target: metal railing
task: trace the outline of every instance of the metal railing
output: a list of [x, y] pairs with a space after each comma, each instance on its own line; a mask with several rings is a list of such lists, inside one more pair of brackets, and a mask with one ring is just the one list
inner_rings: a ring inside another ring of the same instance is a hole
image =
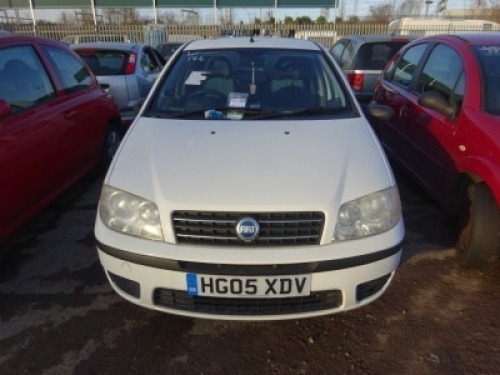
[[178, 25], [114, 25], [101, 24], [95, 25], [70, 25], [42, 24], [38, 25], [24, 24], [0, 23], [0, 28], [22, 35], [33, 35], [58, 40], [71, 40], [72, 36], [91, 35], [121, 36], [127, 40], [142, 42], [155, 46], [163, 42], [183, 42], [195, 39], [211, 38], [223, 35], [231, 35], [235, 36], [250, 35], [255, 32], [261, 35], [269, 35], [292, 36], [299, 39], [310, 39], [323, 44], [326, 48], [330, 48], [336, 40], [346, 35], [352, 35], [385, 34], [392, 33], [410, 35], [427, 35], [443, 33], [456, 33], [486, 31], [500, 31], [499, 27], [495, 25], [486, 29], [480, 26], [458, 27], [425, 25], [411, 26], [391, 30], [388, 24], [349, 24], [343, 23], [320, 25], [287, 25], [283, 24], [271, 25], [233, 25], [229, 26], [213, 25], [196, 25], [192, 26]]

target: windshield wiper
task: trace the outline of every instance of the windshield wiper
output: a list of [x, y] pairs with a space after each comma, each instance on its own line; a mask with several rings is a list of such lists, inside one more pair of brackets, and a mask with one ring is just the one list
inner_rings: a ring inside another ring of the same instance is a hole
[[198, 109], [190, 111], [183, 111], [175, 114], [163, 115], [163, 117], [168, 118], [187, 118], [193, 116], [202, 115], [205, 120], [205, 113], [208, 111], [213, 111], [217, 112], [222, 113], [225, 118], [229, 113], [233, 112], [238, 114], [251, 115], [262, 115], [275, 113], [274, 111], [262, 110], [258, 109], [240, 108], [222, 107], [224, 108], [212, 108]]
[[292, 117], [308, 115], [323, 114], [336, 114], [349, 111], [349, 108], [345, 107], [337, 107], [333, 108], [321, 107], [310, 107], [302, 109], [293, 111], [270, 111], [273, 113], [265, 114], [261, 116], [256, 116], [252, 118], [255, 120], [284, 117]]

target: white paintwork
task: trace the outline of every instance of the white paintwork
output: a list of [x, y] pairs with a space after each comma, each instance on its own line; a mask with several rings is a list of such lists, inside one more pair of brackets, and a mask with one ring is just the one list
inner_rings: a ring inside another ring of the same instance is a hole
[[[98, 241], [113, 248], [132, 253], [166, 259], [215, 264], [219, 263], [243, 265], [289, 264], [351, 258], [400, 246], [404, 236], [403, 220], [390, 230], [380, 234], [349, 241], [332, 241], [339, 208], [343, 203], [396, 185], [384, 154], [364, 115], [347, 119], [272, 121], [185, 120], [144, 118], [139, 115], [126, 136], [105, 179], [106, 184], [156, 203], [160, 212], [164, 241], [151, 241], [113, 231], [106, 227], [97, 216], [95, 234]], [[171, 220], [171, 212], [176, 210], [255, 212], [264, 211], [320, 211], [325, 213], [325, 226], [320, 245], [313, 246], [263, 247], [254, 248], [176, 245]], [[186, 290], [186, 273], [163, 270], [123, 261], [99, 250], [100, 259], [105, 270], [140, 283], [141, 287], [141, 298], [137, 300], [125, 294], [110, 281], [117, 292], [125, 298], [142, 306], [182, 315], [219, 319], [285, 319], [326, 314], [359, 307], [374, 300], [383, 293], [389, 282], [376, 294], [362, 301], [355, 301], [356, 285], [394, 272], [399, 262], [401, 251], [387, 258], [368, 264], [311, 275], [311, 291], [340, 289], [344, 297], [344, 304], [338, 309], [283, 316], [223, 316], [196, 314], [159, 308], [152, 303], [152, 292], [157, 287]], [[262, 42], [266, 47], [317, 48], [314, 43], [286, 39], [281, 43], [271, 37]], [[194, 49], [197, 43], [207, 48], [217, 48], [221, 41], [198, 41], [189, 45]], [[235, 44], [235, 38], [226, 41]]]

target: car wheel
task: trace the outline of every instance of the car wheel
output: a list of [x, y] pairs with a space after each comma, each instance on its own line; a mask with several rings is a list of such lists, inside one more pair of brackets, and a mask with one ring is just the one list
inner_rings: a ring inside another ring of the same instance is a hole
[[103, 167], [107, 168], [111, 162], [120, 144], [122, 139], [122, 135], [120, 129], [120, 128], [117, 124], [112, 123], [108, 127], [105, 134], [102, 152], [102, 158], [101, 162]]
[[468, 191], [468, 195], [464, 200], [459, 216], [459, 235], [456, 247], [458, 260], [462, 266], [467, 267], [489, 268], [493, 266], [498, 255], [500, 247], [500, 217], [496, 202], [491, 192], [487, 186], [483, 184], [470, 185]]

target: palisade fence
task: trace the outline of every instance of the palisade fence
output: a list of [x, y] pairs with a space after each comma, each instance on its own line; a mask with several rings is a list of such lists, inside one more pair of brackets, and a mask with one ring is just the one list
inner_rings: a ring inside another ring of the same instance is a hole
[[298, 39], [311, 39], [323, 44], [326, 48], [330, 48], [336, 40], [345, 35], [387, 34], [391, 33], [407, 35], [425, 35], [445, 33], [454, 33], [488, 31], [500, 31], [495, 27], [486, 30], [482, 27], [454, 27], [444, 26], [438, 27], [430, 25], [426, 26], [419, 25], [418, 29], [409, 27], [390, 31], [389, 24], [349, 24], [343, 23], [320, 25], [287, 25], [283, 24], [271, 25], [256, 24], [252, 25], [198, 25], [194, 26], [180, 25], [123, 25], [111, 24], [85, 25], [81, 26], [73, 25], [42, 24], [38, 25], [24, 24], [0, 23], [0, 29], [8, 30], [17, 34], [39, 36], [59, 40], [71, 41], [72, 37], [79, 35], [121, 36], [127, 40], [142, 42], [155, 46], [164, 42], [184, 42], [196, 39], [212, 38], [223, 35], [228, 36], [249, 36], [256, 32], [261, 35], [267, 35], [292, 36]]

